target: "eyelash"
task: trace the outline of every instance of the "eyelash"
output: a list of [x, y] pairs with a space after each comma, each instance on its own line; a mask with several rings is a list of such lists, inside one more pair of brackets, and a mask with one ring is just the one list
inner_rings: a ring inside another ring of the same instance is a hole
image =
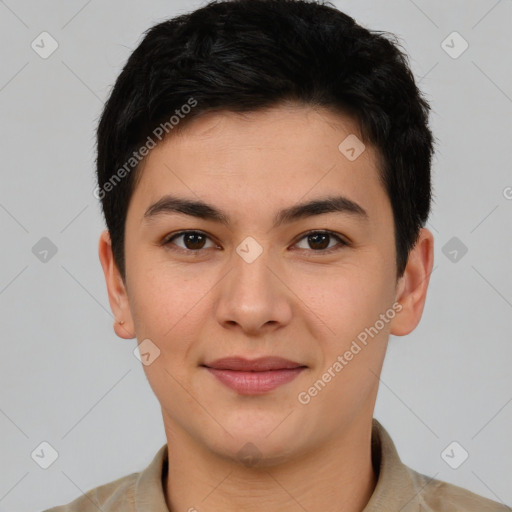
[[[350, 245], [347, 241], [342, 238], [337, 234], [328, 230], [315, 230], [304, 233], [295, 243], [295, 245], [307, 237], [315, 235], [327, 235], [335, 239], [339, 243], [331, 248], [325, 249], [314, 250], [312, 249], [298, 249], [301, 251], [305, 251], [314, 253], [321, 255], [329, 254]], [[162, 241], [161, 245], [168, 247], [171, 250], [184, 253], [183, 252], [191, 254], [194, 253], [198, 254], [208, 248], [204, 249], [204, 248], [195, 250], [182, 248], [177, 246], [171, 247], [173, 241], [178, 238], [191, 234], [201, 235], [211, 240], [211, 239], [206, 233], [195, 230], [185, 230], [168, 236]]]

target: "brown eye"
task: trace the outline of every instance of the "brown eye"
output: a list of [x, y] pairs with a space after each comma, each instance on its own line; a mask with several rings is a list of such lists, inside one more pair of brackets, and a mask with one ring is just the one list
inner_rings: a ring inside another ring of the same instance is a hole
[[[199, 251], [205, 248], [205, 245], [209, 238], [208, 236], [200, 232], [194, 231], [185, 231], [176, 234], [169, 238], [164, 242], [164, 245], [175, 245], [179, 248], [184, 250], [193, 251]], [[175, 243], [175, 241], [180, 239], [182, 240], [182, 245]], [[213, 242], [211, 246], [214, 246]]]
[[[306, 240], [307, 247], [299, 247], [300, 249], [311, 250], [315, 252], [322, 252], [327, 253], [332, 251], [330, 250], [336, 250], [344, 246], [348, 245], [341, 237], [328, 231], [317, 231], [308, 233], [301, 238], [301, 240]], [[338, 244], [330, 245], [334, 240]]]
[[322, 250], [326, 249], [329, 245], [330, 235], [323, 233], [318, 234], [308, 235], [308, 242], [311, 248], [315, 250]]

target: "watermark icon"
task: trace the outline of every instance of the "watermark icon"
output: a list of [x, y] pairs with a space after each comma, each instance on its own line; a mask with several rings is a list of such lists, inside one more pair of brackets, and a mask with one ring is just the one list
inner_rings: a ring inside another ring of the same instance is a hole
[[32, 452], [31, 457], [42, 469], [46, 469], [50, 467], [57, 459], [59, 455], [57, 451], [51, 444], [46, 441], [42, 441]]
[[151, 364], [160, 356], [161, 352], [158, 346], [149, 339], [145, 339], [134, 349], [133, 353], [136, 358], [143, 363], [144, 366], [148, 366]]
[[257, 446], [250, 442], [247, 442], [239, 451], [237, 454], [237, 457], [240, 462], [247, 467], [255, 467], [262, 458], [262, 455], [260, 451]]
[[441, 43], [441, 48], [453, 59], [457, 59], [466, 51], [469, 46], [468, 42], [463, 38], [461, 34], [456, 31], [452, 31]]
[[504, 188], [503, 193], [504, 198], [508, 200], [512, 200], [512, 186], [508, 186]]
[[117, 185], [124, 178], [148, 155], [150, 150], [157, 146], [155, 138], [162, 141], [165, 136], [171, 132], [191, 111], [199, 103], [192, 96], [181, 108], [175, 110], [175, 114], [170, 117], [168, 121], [162, 123], [153, 130], [152, 134], [154, 138], [150, 135], [147, 137], [146, 141], [138, 150], [133, 152], [131, 157], [112, 175], [108, 181], [101, 186], [97, 186], [93, 192], [94, 197], [100, 200], [104, 198], [108, 192], [111, 192]]
[[237, 246], [236, 250], [237, 254], [249, 264], [253, 262], [262, 254], [263, 250], [262, 246], [252, 237], [248, 236]]
[[469, 454], [461, 444], [456, 441], [452, 441], [441, 453], [441, 458], [453, 469], [457, 469], [466, 461], [469, 456]]
[[50, 57], [57, 49], [59, 45], [52, 35], [45, 31], [43, 31], [31, 42], [31, 47], [42, 59], [46, 59]]
[[465, 256], [468, 251], [468, 247], [457, 237], [453, 236], [442, 248], [442, 253], [453, 263], [457, 263]]
[[[385, 313], [381, 313], [373, 326], [368, 327], [361, 331], [353, 341], [349, 349], [345, 351], [343, 355], [338, 355], [336, 360], [308, 390], [300, 392], [297, 397], [299, 402], [304, 405], [309, 404], [312, 398], [318, 395], [334, 377], [342, 371], [357, 354], [361, 352], [362, 348], [366, 347], [368, 343], [368, 337], [373, 339], [404, 307], [399, 302], [395, 302], [392, 307], [388, 309]], [[364, 345], [361, 348], [360, 344]]]
[[355, 161], [365, 150], [365, 146], [363, 142], [354, 134], [350, 134], [339, 144], [338, 148], [341, 153], [350, 161]]
[[32, 252], [42, 263], [46, 263], [55, 256], [58, 250], [57, 246], [47, 237], [42, 237], [32, 248]]

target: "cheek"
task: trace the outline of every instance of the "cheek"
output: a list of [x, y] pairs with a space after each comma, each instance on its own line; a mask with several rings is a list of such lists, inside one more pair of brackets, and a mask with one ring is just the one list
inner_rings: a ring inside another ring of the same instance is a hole
[[130, 300], [137, 339], [140, 344], [148, 339], [152, 342], [148, 346], [158, 355], [151, 364], [142, 366], [155, 395], [163, 399], [167, 397], [181, 397], [180, 400], [186, 400], [186, 396], [181, 396], [181, 388], [178, 383], [187, 381], [191, 367], [194, 361], [190, 354], [193, 349], [199, 326], [203, 324], [207, 300], [200, 300], [206, 294], [200, 282], [191, 282], [175, 273], [168, 275], [164, 272], [146, 272], [134, 281]]
[[313, 287], [310, 279], [307, 284], [301, 286], [304, 304], [309, 307], [325, 322], [334, 338], [339, 341], [350, 340], [366, 327], [373, 324], [390, 305], [393, 288], [390, 280], [380, 272], [374, 272], [370, 273], [363, 268], [353, 266], [340, 269], [340, 271], [316, 276]]
[[192, 279], [170, 265], [158, 265], [136, 275], [132, 274], [132, 286], [130, 290], [130, 305], [135, 325], [136, 334], [139, 341], [148, 338], [161, 348], [163, 354], [172, 356], [186, 349], [192, 341], [198, 327], [204, 323], [205, 308], [209, 307], [209, 293], [215, 285], [217, 279], [203, 272], [201, 278]]
[[[380, 281], [373, 277], [357, 275], [355, 271], [350, 278], [332, 280], [328, 293], [324, 294], [324, 299], [318, 310], [321, 316], [334, 332], [324, 338], [322, 344], [322, 359], [316, 377], [321, 377], [327, 372], [335, 373], [334, 384], [330, 389], [332, 399], [354, 409], [360, 406], [363, 397], [369, 397], [374, 391], [378, 380], [374, 376], [379, 374], [385, 354], [392, 315], [388, 314], [384, 322], [380, 316], [390, 311], [393, 315], [391, 290], [389, 280], [380, 277]], [[329, 375], [324, 376], [329, 380]]]
[[130, 277], [129, 288], [129, 294], [130, 306], [135, 326], [136, 335], [139, 341], [146, 338], [161, 340], [163, 334], [170, 329], [184, 313], [185, 304], [180, 303], [181, 296], [180, 291], [184, 283], [172, 281], [160, 270], [152, 269], [141, 265], [133, 265], [128, 271]]
[[[349, 405], [358, 406], [355, 397], [368, 396], [373, 393], [376, 382], [374, 375], [379, 374], [385, 355], [391, 320], [395, 312], [392, 308], [393, 296], [391, 295], [392, 287], [389, 280], [380, 276], [379, 281], [376, 276], [358, 275], [355, 269], [350, 278], [331, 280], [329, 292], [324, 294], [325, 298], [318, 311], [335, 335], [331, 333], [322, 340], [322, 359], [317, 371], [322, 374], [330, 369], [337, 375], [335, 379], [336, 383], [331, 389], [334, 399]], [[383, 320], [380, 315], [388, 313]], [[342, 361], [338, 359], [341, 355]]]

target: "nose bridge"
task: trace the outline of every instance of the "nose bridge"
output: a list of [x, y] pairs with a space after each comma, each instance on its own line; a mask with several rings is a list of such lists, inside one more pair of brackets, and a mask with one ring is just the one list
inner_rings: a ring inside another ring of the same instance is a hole
[[270, 256], [268, 248], [264, 250], [261, 245], [256, 246], [256, 242], [252, 239], [241, 243], [237, 248], [232, 260], [232, 272], [230, 272], [230, 280], [228, 293], [231, 298], [245, 307], [249, 307], [253, 308], [257, 306], [261, 308], [263, 304], [271, 300], [271, 296], [273, 291], [272, 280], [273, 276], [269, 269], [270, 261]]
[[272, 254], [255, 240], [248, 236], [236, 249], [231, 258], [231, 269], [221, 284], [217, 313], [218, 321], [226, 325], [235, 323], [245, 330], [256, 330], [267, 324], [285, 323], [289, 320], [291, 309], [285, 288], [275, 274], [279, 272], [273, 269]]

